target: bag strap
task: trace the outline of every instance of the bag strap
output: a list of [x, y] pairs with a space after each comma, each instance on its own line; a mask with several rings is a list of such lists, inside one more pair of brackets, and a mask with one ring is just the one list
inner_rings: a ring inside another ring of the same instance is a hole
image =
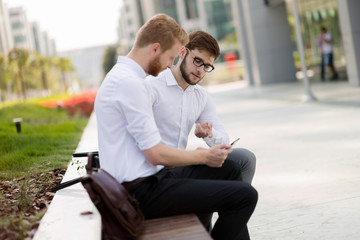
[[51, 188], [51, 192], [55, 192], [62, 189], [70, 186], [76, 184], [76, 183], [81, 182], [81, 181], [83, 177], [80, 177], [78, 178], [64, 182], [65, 183], [61, 183]]
[[[98, 154], [97, 154], [93, 152], [89, 152], [88, 155], [88, 161], [85, 167], [87, 172], [87, 175], [91, 175], [92, 173], [97, 171], [99, 168], [99, 163], [98, 165], [99, 159]], [[56, 187], [51, 188], [51, 192], [55, 192], [62, 189], [73, 185], [80, 182], [84, 178], [88, 176], [84, 176], [82, 177], [76, 178], [65, 182], [55, 186]]]
[[88, 153], [88, 161], [85, 167], [87, 174], [91, 174], [92, 172], [96, 172], [100, 167], [99, 161], [99, 157], [98, 154], [93, 154], [95, 153], [92, 152]]

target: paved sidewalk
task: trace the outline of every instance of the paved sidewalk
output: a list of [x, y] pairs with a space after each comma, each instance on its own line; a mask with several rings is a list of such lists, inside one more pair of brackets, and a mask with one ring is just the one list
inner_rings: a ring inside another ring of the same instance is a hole
[[[281, 84], [258, 88], [241, 88], [240, 84], [213, 88], [212, 96], [217, 105], [217, 110], [232, 140], [238, 137], [242, 138], [236, 146], [251, 149], [257, 155], [257, 168], [253, 184], [259, 193], [259, 200], [258, 205], [249, 223], [249, 230], [253, 240], [288, 239], [320, 239], [333, 240], [343, 239], [354, 240], [360, 238], [360, 88], [350, 87], [347, 82], [315, 83], [311, 88], [318, 101], [303, 103], [301, 99], [305, 91], [302, 84]], [[189, 148], [194, 148], [203, 142], [193, 137]]]
[[[312, 91], [319, 101], [303, 103], [301, 99], [305, 91], [302, 83], [288, 84], [278, 84], [269, 86], [244, 88], [241, 81], [209, 88], [217, 106], [217, 111], [229, 134], [231, 140], [240, 137], [237, 147], [244, 147], [253, 151], [257, 157], [257, 169], [253, 183], [259, 194], [258, 205], [249, 223], [249, 230], [253, 240], [318, 239], [334, 240], [343, 239], [359, 239], [360, 233], [360, 88], [349, 86], [347, 82], [320, 83], [313, 84]], [[77, 150], [96, 150], [96, 120], [93, 116], [84, 134], [92, 137], [82, 138]], [[188, 148], [193, 149], [206, 144], [191, 135]]]

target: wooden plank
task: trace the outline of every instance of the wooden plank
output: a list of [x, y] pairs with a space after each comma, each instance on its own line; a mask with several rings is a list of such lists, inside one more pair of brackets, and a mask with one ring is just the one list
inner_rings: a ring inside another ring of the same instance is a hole
[[194, 239], [199, 240], [210, 240], [212, 239], [195, 214], [188, 214], [184, 215], [180, 215], [176, 216], [145, 220], [145, 227], [144, 232], [142, 236], [137, 239], [140, 240], [190, 240]]

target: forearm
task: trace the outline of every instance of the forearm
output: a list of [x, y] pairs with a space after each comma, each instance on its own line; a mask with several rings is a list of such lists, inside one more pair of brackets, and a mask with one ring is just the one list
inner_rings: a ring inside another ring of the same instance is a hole
[[150, 149], [143, 151], [146, 158], [154, 165], [162, 165], [172, 167], [177, 167], [181, 166], [194, 165], [205, 164], [207, 151], [205, 150], [187, 151], [169, 147], [161, 143], [157, 144], [157, 145]]
[[148, 161], [155, 165], [161, 165], [173, 167], [193, 165], [200, 165], [204, 164], [210, 167], [221, 167], [229, 153], [231, 153], [232, 149], [230, 145], [223, 144], [213, 147], [209, 149], [198, 149], [194, 151], [186, 151], [173, 148], [166, 146], [160, 143], [150, 149], [143, 151]]

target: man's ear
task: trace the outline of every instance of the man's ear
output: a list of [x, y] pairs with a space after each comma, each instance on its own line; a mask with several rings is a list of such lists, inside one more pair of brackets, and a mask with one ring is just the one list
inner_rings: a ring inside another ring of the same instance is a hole
[[185, 46], [184, 45], [181, 49], [179, 55], [181, 60], [182, 59], [185, 57], [186, 53], [186, 51], [187, 51]]
[[153, 43], [152, 45], [151, 43], [150, 51], [150, 55], [152, 56], [158, 54], [160, 51], [161, 53], [161, 48], [160, 43]]

